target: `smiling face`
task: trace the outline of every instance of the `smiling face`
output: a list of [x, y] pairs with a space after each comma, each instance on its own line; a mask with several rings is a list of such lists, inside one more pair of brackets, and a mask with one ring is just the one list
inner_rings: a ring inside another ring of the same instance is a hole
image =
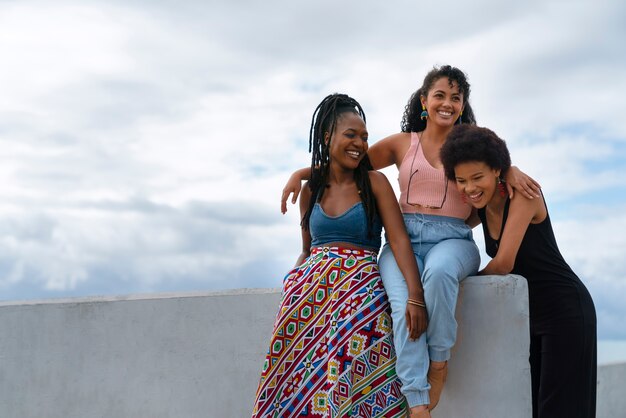
[[355, 113], [351, 112], [344, 112], [337, 120], [333, 134], [330, 140], [330, 155], [331, 163], [339, 164], [341, 167], [352, 170], [356, 169], [366, 154], [368, 147], [367, 141], [368, 139], [368, 134], [365, 123], [361, 117]]
[[460, 116], [464, 106], [464, 99], [463, 94], [459, 92], [459, 87], [456, 81], [450, 82], [448, 77], [441, 77], [433, 83], [426, 96], [421, 96], [421, 104], [425, 107], [428, 112], [428, 123], [434, 123], [443, 126], [448, 126], [452, 127]]
[[469, 203], [476, 208], [483, 208], [496, 196], [497, 180], [500, 174], [500, 170], [491, 168], [484, 162], [471, 161], [457, 164], [454, 169], [457, 187], [460, 193], [466, 196]]

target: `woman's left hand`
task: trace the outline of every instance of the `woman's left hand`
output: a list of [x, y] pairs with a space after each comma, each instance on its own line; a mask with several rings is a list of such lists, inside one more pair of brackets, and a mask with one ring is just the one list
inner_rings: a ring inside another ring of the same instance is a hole
[[410, 340], [414, 341], [419, 338], [421, 334], [425, 332], [428, 326], [427, 311], [425, 307], [418, 306], [411, 304], [407, 304], [406, 309], [405, 316]]

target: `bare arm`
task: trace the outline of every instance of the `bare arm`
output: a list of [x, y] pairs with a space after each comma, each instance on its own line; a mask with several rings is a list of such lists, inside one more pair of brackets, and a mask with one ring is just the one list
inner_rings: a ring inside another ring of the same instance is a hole
[[393, 134], [378, 141], [368, 148], [368, 156], [372, 165], [375, 170], [379, 170], [394, 165], [399, 166], [404, 158], [405, 155], [410, 146], [410, 133], [400, 132], [402, 133]]
[[[310, 256], [311, 238], [310, 231], [302, 226], [301, 230], [302, 242], [302, 251], [298, 258], [296, 262], [296, 267], [302, 264], [306, 258]], [[310, 188], [306, 185], [301, 194], [300, 203], [300, 218], [302, 219], [308, 208], [310, 202], [311, 194]]]
[[283, 189], [281, 199], [281, 213], [284, 214], [287, 212], [287, 201], [290, 194], [293, 194], [291, 201], [292, 204], [295, 204], [299, 194], [302, 188], [301, 184], [303, 180], [310, 180], [311, 172], [310, 166], [296, 170], [290, 177]]
[[544, 220], [546, 215], [545, 207], [542, 199], [535, 199], [531, 200], [521, 195], [511, 199], [509, 213], [505, 227], [501, 234], [500, 244], [496, 255], [478, 274], [485, 275], [489, 274], [502, 275], [507, 274], [511, 272], [514, 266], [516, 257], [529, 224], [535, 219]]
[[[387, 239], [400, 270], [407, 284], [409, 298], [424, 304], [424, 294], [417, 265], [399, 206], [392, 188], [384, 174], [374, 171], [370, 171], [370, 178], [372, 189], [376, 199], [378, 211], [387, 234]], [[427, 313], [425, 308], [407, 303], [406, 314], [410, 338], [415, 340], [427, 329]]]
[[505, 176], [506, 187], [510, 198], [513, 198], [515, 189], [518, 191], [524, 196], [529, 199], [541, 196], [540, 191], [541, 187], [539, 183], [515, 166], [511, 166]]

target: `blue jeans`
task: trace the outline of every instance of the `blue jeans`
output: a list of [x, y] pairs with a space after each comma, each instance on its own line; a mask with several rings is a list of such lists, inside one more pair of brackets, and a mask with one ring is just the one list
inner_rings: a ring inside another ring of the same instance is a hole
[[479, 251], [472, 237], [472, 230], [461, 219], [441, 216], [416, 214], [404, 214], [404, 220], [418, 265], [424, 290], [429, 322], [427, 330], [417, 341], [409, 341], [405, 316], [408, 288], [388, 244], [384, 245], [379, 257], [380, 274], [391, 305], [395, 348], [397, 357], [396, 371], [403, 384], [402, 389], [410, 407], [430, 404], [427, 376], [430, 361], [447, 361], [450, 356], [450, 351], [456, 340], [457, 323], [454, 316], [460, 281], [470, 275], [476, 274], [480, 263]]

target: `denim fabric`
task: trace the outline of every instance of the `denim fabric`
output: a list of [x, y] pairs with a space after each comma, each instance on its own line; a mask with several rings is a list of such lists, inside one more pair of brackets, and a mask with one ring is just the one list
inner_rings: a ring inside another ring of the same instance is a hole
[[382, 280], [391, 304], [395, 347], [397, 356], [396, 371], [403, 384], [402, 391], [411, 407], [428, 404], [430, 387], [427, 381], [427, 374], [430, 361], [447, 361], [450, 356], [450, 351], [456, 340], [457, 323], [454, 316], [460, 281], [470, 275], [476, 274], [480, 263], [479, 251], [472, 237], [472, 230], [461, 219], [441, 216], [417, 214], [404, 214], [404, 220], [418, 265], [424, 290], [429, 320], [427, 331], [416, 341], [409, 341], [405, 317], [406, 304], [408, 297], [408, 288], [388, 244], [384, 245], [379, 257], [379, 266]]
[[326, 214], [319, 203], [315, 203], [310, 217], [309, 226], [312, 240], [311, 247], [318, 247], [334, 242], [343, 242], [350, 243], [379, 252], [381, 241], [382, 224], [378, 215], [375, 216], [371, 231], [369, 230], [367, 216], [362, 202], [358, 202], [343, 213], [337, 216], [331, 216]]

